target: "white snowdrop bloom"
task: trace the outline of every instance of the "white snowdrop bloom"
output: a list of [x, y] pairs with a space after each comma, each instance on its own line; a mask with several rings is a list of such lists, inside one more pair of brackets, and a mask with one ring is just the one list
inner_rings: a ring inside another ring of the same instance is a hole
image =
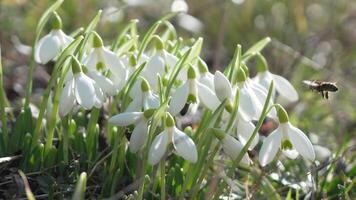
[[101, 90], [95, 83], [92, 79], [83, 73], [79, 62], [76, 58], [72, 57], [72, 68], [73, 74], [72, 79], [66, 82], [61, 94], [59, 105], [59, 112], [60, 116], [64, 116], [68, 114], [72, 109], [76, 103], [77, 103], [86, 109], [91, 109], [93, 106], [100, 107], [102, 103], [103, 97], [101, 96], [102, 92]]
[[149, 109], [151, 110], [147, 110], [144, 112], [129, 112], [121, 113], [111, 117], [108, 121], [110, 123], [119, 126], [127, 126], [132, 124], [136, 125], [135, 126], [131, 135], [130, 140], [129, 146], [130, 152], [135, 153], [144, 147], [145, 142], [146, 143], [148, 135], [148, 121], [154, 113], [154, 109]]
[[153, 141], [150, 148], [148, 158], [149, 162], [153, 165], [157, 164], [162, 158], [166, 152], [169, 144], [173, 144], [174, 153], [182, 157], [192, 163], [196, 162], [198, 158], [198, 153], [194, 141], [183, 132], [176, 128], [174, 120], [172, 116], [168, 112], [167, 114], [166, 123], [166, 127], [164, 131], [157, 135]]
[[132, 89], [132, 91], [129, 96], [133, 99], [128, 106], [126, 110], [126, 112], [138, 111], [150, 109], [154, 108], [158, 108], [160, 105], [160, 101], [158, 96], [151, 91], [150, 86], [147, 80], [141, 77], [141, 80], [137, 80], [135, 84]]
[[[249, 77], [249, 72], [248, 67], [244, 64], [241, 65], [243, 71], [245, 72], [246, 78], [245, 83], [247, 88], [248, 88], [254, 93], [262, 108], [267, 98], [268, 91], [268, 87], [267, 89], [262, 86], [256, 82], [251, 80]], [[274, 119], [277, 119], [276, 111], [274, 106], [268, 114], [268, 116]], [[273, 102], [271, 99], [268, 106], [272, 106]], [[257, 113], [256, 119], [260, 118], [259, 117], [259, 115]]]
[[238, 88], [240, 94], [239, 103], [239, 109], [238, 111], [242, 118], [246, 121], [251, 121], [251, 119], [258, 119], [262, 112], [263, 106], [258, 98], [252, 89], [248, 87], [248, 85], [246, 81], [246, 76], [244, 71], [242, 70], [238, 70], [237, 75], [237, 90]]
[[[237, 118], [236, 123], [237, 127], [236, 129], [237, 137], [242, 144], [244, 145], [246, 144], [253, 133], [255, 129], [255, 125], [250, 121], [246, 121], [243, 119], [238, 115]], [[251, 150], [258, 144], [259, 140], [259, 135], [257, 134], [254, 138], [249, 148], [249, 150]]]
[[221, 71], [216, 71], [214, 75], [214, 87], [216, 95], [221, 102], [227, 99], [228, 99], [230, 102], [233, 95], [232, 92], [232, 87], [229, 81], [225, 76], [225, 75], [220, 72]]
[[262, 63], [263, 64], [258, 65], [257, 70], [258, 71], [257, 75], [252, 79], [255, 81], [265, 88], [267, 91], [271, 80], [272, 82], [273, 79], [275, 88], [274, 92], [275, 94], [275, 90], [283, 97], [288, 100], [292, 102], [296, 102], [299, 98], [298, 94], [295, 88], [294, 87], [288, 80], [281, 76], [272, 73], [268, 71], [267, 63], [262, 55], [258, 54], [257, 58], [258, 57]]
[[[157, 91], [158, 89], [158, 81], [157, 74], [159, 74], [162, 78], [166, 74], [170, 72], [178, 61], [178, 58], [166, 51], [163, 47], [163, 43], [158, 37], [154, 37], [156, 42], [156, 52], [148, 61], [146, 65], [141, 74], [149, 83], [153, 91]], [[168, 68], [165, 67], [167, 66]]]
[[88, 71], [87, 73], [89, 77], [93, 79], [95, 82], [105, 94], [105, 95], [109, 96], [113, 96], [117, 94], [117, 91], [113, 82], [108, 78], [103, 75], [99, 72], [95, 71]]
[[[237, 158], [244, 146], [243, 145], [240, 141], [236, 140], [235, 138], [228, 134], [226, 134], [222, 131], [217, 129], [213, 129], [213, 132], [214, 134], [221, 142], [222, 147], [224, 152], [234, 160]], [[243, 164], [247, 165], [251, 163], [251, 161], [247, 153], [246, 152], [241, 161]]]
[[312, 144], [306, 135], [299, 129], [293, 126], [289, 121], [288, 115], [284, 108], [278, 105], [277, 112], [278, 118], [280, 123], [277, 129], [272, 132], [263, 142], [260, 152], [259, 157], [259, 161], [262, 166], [264, 166], [272, 162], [280, 148], [286, 156], [292, 159], [294, 159], [300, 154], [305, 158], [311, 161], [315, 161], [315, 154], [314, 149]]
[[200, 75], [199, 80], [200, 83], [208, 87], [210, 90], [215, 91], [214, 84], [214, 75], [211, 73], [210, 73], [206, 64], [200, 57], [198, 60], [198, 67]]
[[187, 72], [188, 80], [180, 87], [173, 93], [172, 97], [168, 111], [174, 116], [175, 116], [182, 110], [186, 103], [198, 104], [198, 100], [206, 107], [212, 110], [215, 110], [219, 104], [220, 104], [218, 99], [215, 95], [214, 92], [209, 89], [209, 88], [202, 84], [197, 81], [196, 76], [195, 70], [190, 66]]
[[103, 42], [98, 34], [94, 32], [93, 35], [93, 48], [89, 54], [84, 58], [83, 63], [88, 69], [90, 71], [104, 71], [108, 70], [112, 73], [111, 74], [110, 78], [114, 84], [117, 90], [123, 89], [122, 88], [126, 82], [127, 78], [127, 70], [126, 70], [124, 65], [115, 53], [103, 46]]
[[53, 17], [54, 17], [54, 19], [52, 23], [52, 28], [51, 32], [39, 40], [35, 47], [35, 58], [36, 62], [43, 64], [45, 64], [52, 60], [56, 58], [59, 53], [65, 48], [74, 40], [72, 37], [68, 36], [61, 30], [62, 24], [60, 17], [55, 13]]

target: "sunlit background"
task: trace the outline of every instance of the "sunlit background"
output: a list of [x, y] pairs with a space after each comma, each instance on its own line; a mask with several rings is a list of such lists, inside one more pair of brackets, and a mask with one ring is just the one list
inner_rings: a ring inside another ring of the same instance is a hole
[[[103, 9], [103, 16], [97, 30], [103, 37], [106, 42], [113, 40], [124, 25], [131, 19], [139, 19], [139, 32], [144, 32], [155, 21], [165, 14], [171, 11], [179, 11], [183, 12], [171, 20], [179, 35], [184, 38], [196, 37], [204, 37], [202, 56], [212, 71], [224, 68], [232, 57], [236, 44], [241, 44], [244, 50], [259, 40], [267, 36], [271, 37], [272, 41], [262, 53], [266, 56], [271, 71], [284, 76], [291, 80], [298, 91], [301, 98], [297, 103], [287, 106], [289, 110], [293, 110], [292, 119], [300, 128], [309, 132], [313, 143], [322, 145], [334, 151], [346, 142], [355, 144], [356, 121], [356, 1], [344, 0], [326, 0], [320, 1], [292, 0], [288, 1], [280, 0], [267, 0], [263, 1], [253, 0], [133, 0], [122, 1], [115, 0], [66, 0], [59, 11], [63, 20], [64, 30], [69, 33], [77, 29], [80, 25], [87, 24], [99, 9]], [[20, 104], [23, 97], [27, 66], [37, 23], [40, 16], [52, 1], [46, 0], [1, 0], [0, 5], [0, 37], [7, 95], [13, 104]], [[331, 94], [329, 100], [322, 99], [321, 95], [310, 91], [307, 87], [303, 86], [302, 81], [316, 79], [326, 81], [337, 82], [339, 89], [337, 93]], [[49, 78], [48, 70], [43, 67], [36, 67], [34, 89], [40, 99], [41, 92]], [[252, 76], [255, 74], [254, 61], [249, 64]]]

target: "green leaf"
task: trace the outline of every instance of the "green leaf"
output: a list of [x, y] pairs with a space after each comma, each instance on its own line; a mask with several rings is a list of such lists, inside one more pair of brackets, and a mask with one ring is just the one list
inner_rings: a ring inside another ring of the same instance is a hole
[[91, 35], [91, 33], [96, 27], [99, 21], [101, 16], [102, 10], [99, 10], [95, 17], [93, 18], [87, 27], [84, 32], [84, 40], [82, 41], [78, 50], [79, 54], [78, 57], [79, 61], [80, 59], [81, 61], [84, 54], [86, 45], [87, 44], [89, 39]]
[[247, 56], [255, 54], [263, 50], [266, 45], [271, 41], [271, 38], [269, 37], [267, 37], [259, 41], [246, 51], [244, 55], [243, 54], [243, 58], [247, 57]]
[[26, 109], [22, 112], [20, 114], [17, 118], [13, 126], [13, 130], [11, 136], [10, 143], [9, 147], [11, 152], [17, 151], [17, 150], [22, 148], [24, 143], [24, 137], [26, 133], [28, 133], [32, 134], [34, 129], [34, 122], [32, 116], [32, 114], [30, 108], [24, 108]]
[[[131, 39], [138, 40], [134, 38], [137, 37], [137, 33], [135, 33], [137, 28], [136, 28], [138, 21], [139, 20], [131, 20], [130, 23], [125, 26], [122, 30], [118, 36], [112, 44], [111, 46], [111, 50], [115, 52], [118, 50], [120, 42], [121, 42], [124, 37], [127, 33], [127, 32], [131, 30], [132, 34], [131, 36], [134, 37]], [[134, 43], [136, 41], [133, 41], [133, 45]]]

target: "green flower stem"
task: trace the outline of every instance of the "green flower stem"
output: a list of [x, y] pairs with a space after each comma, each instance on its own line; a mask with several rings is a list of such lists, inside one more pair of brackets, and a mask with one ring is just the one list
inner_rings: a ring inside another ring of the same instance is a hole
[[[228, 177], [232, 177], [235, 170], [238, 165], [248, 150], [248, 149], [252, 143], [254, 138], [255, 138], [258, 133], [258, 131], [262, 125], [264, 120], [266, 117], [270, 109], [268, 109], [269, 107], [269, 103], [272, 97], [273, 85], [274, 87], [273, 80], [270, 84], [266, 100], [263, 108], [262, 113], [259, 119], [255, 129], [252, 134], [245, 146], [243, 148], [238, 156], [233, 162], [232, 166], [229, 171], [227, 175]], [[224, 188], [226, 187], [226, 183], [224, 183], [220, 185], [217, 193], [216, 194], [215, 198], [218, 198], [221, 194]]]
[[70, 62], [65, 62], [63, 68], [63, 73], [62, 73], [59, 81], [56, 86], [53, 100], [53, 104], [50, 118], [49, 118], [47, 131], [45, 148], [45, 152], [48, 152], [52, 146], [52, 142], [53, 140], [55, 127], [56, 127], [59, 104], [61, 94], [63, 87], [63, 86], [65, 79], [66, 76], [65, 76], [69, 69], [69, 66], [71, 66]]
[[166, 186], [165, 177], [165, 169], [166, 171], [165, 163], [165, 159], [162, 159], [161, 163], [160, 161], [160, 172], [161, 180], [160, 178], [161, 182], [160, 181], [161, 189], [161, 200], [166, 200], [166, 189], [165, 184]]
[[3, 149], [0, 149], [4, 154], [7, 150], [8, 138], [7, 119], [6, 112], [5, 113], [6, 98], [6, 94], [3, 85], [3, 76], [2, 67], [1, 50], [1, 46], [0, 49], [0, 114], [2, 126], [2, 137], [3, 135], [2, 143], [4, 144], [0, 144]]
[[67, 165], [69, 160], [68, 157], [69, 140], [69, 129], [68, 131], [69, 124], [69, 116], [68, 118], [67, 116], [62, 119], [62, 127], [63, 127], [62, 131], [63, 147], [63, 159], [64, 165]]
[[[141, 172], [138, 175], [138, 179], [145, 176], [146, 169], [148, 164], [148, 155], [150, 146], [156, 134], [155, 133], [158, 127], [158, 125], [160, 125], [162, 121], [161, 119], [166, 115], [165, 111], [168, 106], [168, 101], [166, 100], [158, 109], [155, 113], [152, 118], [151, 125], [149, 129], [149, 134], [147, 142], [145, 148], [143, 149], [144, 155], [143, 155]], [[143, 199], [143, 194], [144, 192], [145, 182], [143, 178], [140, 181], [138, 193], [138, 198], [136, 198], [140, 200]]]

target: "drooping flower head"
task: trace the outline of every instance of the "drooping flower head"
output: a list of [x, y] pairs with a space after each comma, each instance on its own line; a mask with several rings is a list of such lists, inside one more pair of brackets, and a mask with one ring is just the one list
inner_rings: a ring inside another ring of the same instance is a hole
[[257, 66], [257, 75], [252, 79], [255, 81], [265, 88], [267, 90], [268, 90], [269, 84], [273, 79], [275, 86], [276, 91], [281, 95], [281, 96], [290, 101], [293, 102], [297, 101], [299, 97], [297, 92], [293, 86], [288, 80], [281, 76], [269, 72], [267, 63], [265, 59], [262, 55], [258, 53], [257, 56], [259, 63]]
[[292, 159], [294, 159], [300, 154], [305, 158], [311, 161], [314, 161], [315, 157], [314, 149], [312, 144], [306, 135], [299, 129], [295, 127], [289, 122], [289, 118], [287, 113], [283, 107], [279, 105], [277, 109], [277, 113], [280, 124], [279, 124], [278, 128], [273, 131], [264, 141], [260, 151], [259, 160], [261, 165], [264, 166], [273, 161], [274, 158], [277, 154], [280, 148], [286, 156]]
[[124, 66], [122, 62], [115, 53], [103, 46], [103, 42], [100, 36], [95, 32], [93, 32], [93, 48], [89, 54], [84, 58], [83, 64], [87, 67], [89, 71], [96, 71], [100, 72], [105, 71], [109, 71], [111, 75], [110, 76], [111, 81], [115, 84], [116, 89], [119, 90], [123, 87], [127, 79], [127, 71]]
[[52, 22], [51, 24], [52, 28], [51, 32], [39, 40], [35, 47], [35, 58], [36, 62], [43, 64], [45, 64], [52, 60], [56, 58], [59, 53], [65, 48], [74, 40], [72, 37], [68, 36], [61, 30], [62, 26], [62, 22], [60, 17], [59, 16], [55, 11], [52, 16]]
[[59, 105], [59, 112], [61, 116], [65, 116], [70, 112], [76, 103], [80, 105], [85, 109], [90, 109], [94, 106], [97, 107], [101, 107], [104, 99], [103, 93], [93, 80], [85, 74], [82, 70], [81, 64], [79, 62], [75, 57], [72, 57], [72, 70], [73, 76], [66, 82], [61, 94]]
[[150, 147], [148, 161], [153, 165], [157, 164], [162, 158], [166, 152], [169, 144], [173, 144], [174, 153], [182, 157], [192, 163], [196, 162], [198, 158], [197, 150], [193, 140], [175, 126], [174, 118], [168, 113], [167, 114], [166, 121], [165, 126], [166, 124], [165, 130], [156, 136]]

